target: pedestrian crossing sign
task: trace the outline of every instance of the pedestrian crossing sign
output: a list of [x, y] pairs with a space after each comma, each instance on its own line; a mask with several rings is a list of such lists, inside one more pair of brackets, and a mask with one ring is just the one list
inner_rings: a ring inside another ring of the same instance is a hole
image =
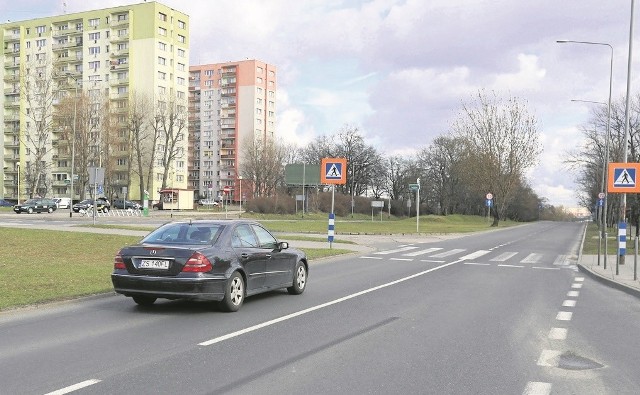
[[608, 192], [615, 193], [640, 193], [640, 184], [638, 177], [640, 174], [640, 163], [609, 163], [608, 172]]
[[346, 173], [347, 167], [345, 158], [322, 158], [321, 163], [320, 169], [321, 173], [321, 182], [324, 184], [346, 184]]

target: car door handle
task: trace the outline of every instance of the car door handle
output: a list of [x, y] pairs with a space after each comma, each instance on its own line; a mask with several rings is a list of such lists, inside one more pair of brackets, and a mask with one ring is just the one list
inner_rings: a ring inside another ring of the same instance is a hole
[[242, 253], [241, 256], [241, 258], [246, 260], [247, 259], [249, 258], [249, 254], [245, 253]]
[[273, 256], [270, 254], [266, 254], [265, 258], [266, 257], [268, 259], [269, 259]]

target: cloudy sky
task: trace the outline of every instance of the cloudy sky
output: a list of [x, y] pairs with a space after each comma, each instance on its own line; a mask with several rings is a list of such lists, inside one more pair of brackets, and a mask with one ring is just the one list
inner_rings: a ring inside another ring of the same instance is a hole
[[[449, 130], [449, 126], [459, 113], [463, 101], [468, 102], [479, 89], [494, 90], [501, 96], [515, 96], [526, 102], [531, 113], [537, 118], [544, 150], [539, 164], [530, 174], [530, 185], [552, 205], [576, 206], [574, 176], [560, 164], [567, 151], [581, 144], [580, 126], [588, 121], [593, 104], [571, 102], [572, 99], [607, 102], [611, 53], [606, 46], [555, 43], [560, 39], [609, 43], [613, 48], [613, 100], [620, 100], [626, 91], [631, 0], [537, 0], [528, 2], [509, 0], [165, 0], [160, 2], [190, 15], [191, 64], [201, 64], [257, 58], [278, 67], [278, 135], [301, 146], [320, 134], [332, 134], [345, 124], [357, 126], [370, 143], [386, 154], [412, 154]], [[3, 19], [14, 21], [62, 14], [64, 2], [68, 13], [138, 3], [127, 0], [24, 0], [18, 1], [0, 0], [0, 13]], [[639, 55], [634, 57], [632, 69], [632, 92], [637, 88]]]

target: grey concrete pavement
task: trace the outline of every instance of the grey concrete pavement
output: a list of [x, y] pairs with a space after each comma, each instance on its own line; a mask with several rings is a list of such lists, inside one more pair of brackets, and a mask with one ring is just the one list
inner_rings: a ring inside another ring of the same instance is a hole
[[608, 255], [606, 269], [604, 265], [604, 256], [600, 256], [600, 263], [597, 255], [582, 255], [579, 259], [578, 266], [581, 271], [589, 275], [593, 278], [608, 285], [640, 298], [640, 281], [637, 279], [640, 278], [640, 256], [638, 262], [634, 262], [635, 258], [631, 255], [625, 257], [625, 265], [616, 264], [617, 255]]

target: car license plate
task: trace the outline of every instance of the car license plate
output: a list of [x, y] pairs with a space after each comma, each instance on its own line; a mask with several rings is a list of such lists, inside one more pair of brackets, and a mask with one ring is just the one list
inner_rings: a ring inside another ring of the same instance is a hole
[[169, 267], [169, 261], [165, 260], [146, 259], [142, 259], [140, 263], [140, 268], [161, 269], [168, 269]]

